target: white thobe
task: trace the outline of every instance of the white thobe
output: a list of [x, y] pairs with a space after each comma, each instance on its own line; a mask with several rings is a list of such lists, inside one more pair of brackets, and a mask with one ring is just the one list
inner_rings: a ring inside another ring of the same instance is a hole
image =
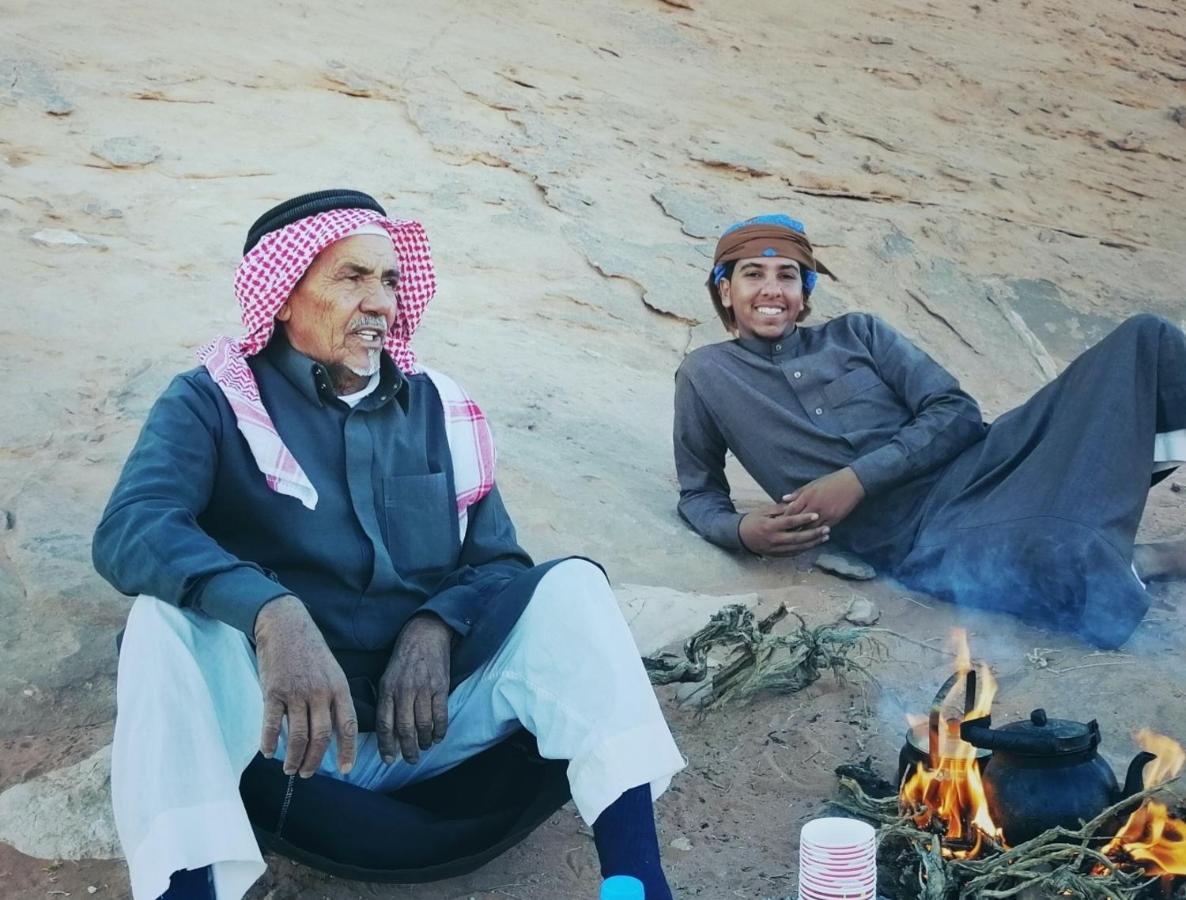
[[[218, 621], [142, 596], [133, 605], [122, 646], [117, 685], [118, 711], [112, 757], [112, 793], [116, 822], [137, 900], [153, 900], [167, 888], [171, 872], [211, 865], [218, 900], [238, 900], [266, 868], [238, 792], [239, 777], [257, 751], [262, 721], [262, 702], [253, 649], [244, 634]], [[625, 790], [647, 783], [656, 798], [685, 763], [672, 738], [639, 657], [638, 650], [602, 572], [586, 560], [561, 561], [541, 579], [528, 606], [498, 652], [451, 692], [449, 703], [450, 722], [445, 740], [422, 753], [419, 764], [381, 762], [374, 733], [361, 735], [356, 763], [347, 777], [336, 770], [336, 745], [325, 754], [320, 773], [375, 790], [389, 791], [444, 771], [524, 727], [535, 735], [542, 757], [569, 760], [568, 777], [576, 810], [589, 825]]]

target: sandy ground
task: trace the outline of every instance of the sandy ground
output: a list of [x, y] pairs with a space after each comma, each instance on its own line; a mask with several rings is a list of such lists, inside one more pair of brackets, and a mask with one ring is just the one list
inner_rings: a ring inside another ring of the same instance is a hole
[[[100, 761], [114, 714], [114, 642], [128, 606], [89, 568], [89, 534], [151, 401], [210, 335], [237, 329], [230, 281], [247, 224], [275, 201], [324, 186], [357, 185], [430, 229], [442, 285], [416, 344], [424, 359], [464, 381], [494, 421], [502, 454], [500, 481], [525, 543], [539, 558], [578, 551], [604, 561], [616, 582], [790, 602], [814, 623], [834, 618], [857, 592], [876, 599], [893, 631], [938, 647], [957, 612], [882, 583], [854, 587], [813, 570], [808, 559], [775, 564], [736, 559], [703, 543], [678, 521], [670, 453], [671, 374], [687, 349], [722, 337], [701, 286], [713, 237], [725, 223], [757, 211], [784, 210], [803, 218], [839, 282], [816, 293], [818, 316], [864, 308], [882, 315], [947, 365], [994, 415], [1020, 401], [1127, 314], [1149, 309], [1186, 325], [1186, 217], [1179, 202], [1186, 145], [1186, 10], [1171, 0], [796, 3], [604, 0], [578, 5], [520, 2], [247, 6], [125, 0], [60, 5], [0, 0], [0, 373], [0, 897], [126, 896], [127, 879], [109, 833]], [[945, 656], [891, 636], [873, 687], [822, 682], [803, 693], [697, 719], [664, 697], [690, 766], [658, 808], [666, 857], [679, 897], [791, 897], [796, 826], [827, 803], [835, 764], [868, 754], [891, 770], [907, 709], [921, 708], [942, 678]], [[1124, 653], [1098, 655], [1072, 640], [989, 617], [972, 620], [974, 647], [995, 664], [1004, 684], [997, 719], [1018, 718], [1039, 704], [1064, 717], [1101, 719], [1107, 755], [1119, 766], [1132, 753], [1127, 734], [1146, 723], [1185, 739], [1182, 592], [1167, 591]], [[466, 879], [423, 887], [375, 887], [337, 882], [278, 861], [254, 892], [259, 897], [576, 898], [595, 894], [595, 858], [588, 832], [567, 808], [519, 848]], [[1152, 492], [1144, 537], [1186, 536], [1186, 495], [1165, 483]], [[761, 500], [741, 475], [735, 482], [746, 504]]]

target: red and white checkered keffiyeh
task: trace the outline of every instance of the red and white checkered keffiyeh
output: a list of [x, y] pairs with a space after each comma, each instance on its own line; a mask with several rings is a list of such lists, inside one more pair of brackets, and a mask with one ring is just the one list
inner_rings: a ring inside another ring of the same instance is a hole
[[341, 209], [310, 216], [264, 236], [242, 259], [233, 282], [247, 334], [237, 340], [222, 335], [199, 350], [198, 356], [226, 396], [256, 462], [272, 490], [297, 499], [308, 509], [316, 508], [318, 493], [281, 439], [261, 399], [255, 379], [246, 359], [265, 348], [275, 328], [275, 316], [319, 252], [366, 224], [377, 224], [390, 234], [399, 259], [396, 320], [385, 341], [385, 349], [404, 373], [426, 372], [440, 393], [453, 463], [458, 512], [464, 536], [468, 507], [489, 493], [494, 483], [495, 451], [489, 426], [479, 407], [451, 378], [419, 367], [409, 343], [435, 290], [436, 282], [427, 236], [421, 224], [411, 220], [392, 220], [373, 210]]

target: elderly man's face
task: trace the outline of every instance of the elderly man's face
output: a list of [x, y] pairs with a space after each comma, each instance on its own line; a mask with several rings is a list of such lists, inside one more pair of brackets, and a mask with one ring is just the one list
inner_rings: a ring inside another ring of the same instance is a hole
[[759, 257], [740, 260], [735, 264], [731, 278], [722, 280], [718, 286], [722, 304], [733, 311], [740, 336], [746, 338], [758, 337], [770, 340], [778, 339], [798, 320], [804, 307], [803, 286], [799, 262], [781, 257]]
[[338, 395], [361, 390], [378, 369], [384, 340], [395, 320], [397, 305], [398, 258], [390, 239], [380, 235], [356, 235], [333, 243], [319, 254], [276, 316], [294, 348], [327, 367]]

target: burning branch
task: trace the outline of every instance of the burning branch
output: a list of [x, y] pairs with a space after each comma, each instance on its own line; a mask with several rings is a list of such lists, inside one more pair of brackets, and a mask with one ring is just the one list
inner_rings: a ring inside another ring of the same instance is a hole
[[1088, 900], [1133, 900], [1150, 895], [1163, 881], [1165, 869], [1151, 873], [1111, 847], [1126, 834], [1123, 828], [1109, 844], [1107, 832], [1130, 812], [1129, 822], [1152, 806], [1162, 806], [1149, 798], [1164, 791], [1170, 782], [1147, 789], [1113, 805], [1077, 830], [1055, 828], [1013, 848], [990, 847], [977, 859], [944, 857], [939, 836], [916, 825], [912, 816], [897, 814], [897, 798], [871, 798], [853, 778], [841, 777], [839, 805], [879, 827], [880, 887], [901, 897], [934, 900], [1017, 897], [1027, 891], [1040, 889], [1042, 897], [1073, 897]]
[[[1046, 713], [1036, 709], [1028, 723], [1015, 723], [993, 732], [988, 724], [996, 685], [987, 664], [973, 665], [964, 632], [956, 632], [956, 669], [937, 693], [928, 716], [913, 717], [902, 754], [904, 770], [896, 797], [870, 798], [861, 783], [874, 784], [866, 765], [839, 768], [841, 806], [879, 826], [879, 887], [892, 896], [930, 900], [964, 900], [968, 898], [1084, 898], [1090, 900], [1186, 899], [1186, 807], [1175, 810], [1152, 797], [1162, 795], [1186, 765], [1186, 751], [1172, 739], [1145, 729], [1133, 737], [1143, 750], [1130, 764], [1123, 791], [1131, 794], [1076, 828], [1065, 827], [1100, 808], [1102, 800], [1038, 820], [1061, 825], [1039, 832], [1032, 825], [1013, 829], [1007, 822], [1034, 814], [1027, 806], [1029, 789], [1008, 791], [1008, 779], [1027, 769], [1013, 758], [1028, 753], [1033, 760], [1058, 760], [1060, 751], [1073, 762], [1068, 771], [1095, 757], [1099, 726], [1057, 720], [1061, 744], [1048, 741]], [[982, 777], [976, 747], [996, 751], [987, 771], [993, 810]], [[1119, 795], [1110, 773], [1104, 796]], [[1006, 835], [1022, 842], [1011, 848], [1004, 843]]]

